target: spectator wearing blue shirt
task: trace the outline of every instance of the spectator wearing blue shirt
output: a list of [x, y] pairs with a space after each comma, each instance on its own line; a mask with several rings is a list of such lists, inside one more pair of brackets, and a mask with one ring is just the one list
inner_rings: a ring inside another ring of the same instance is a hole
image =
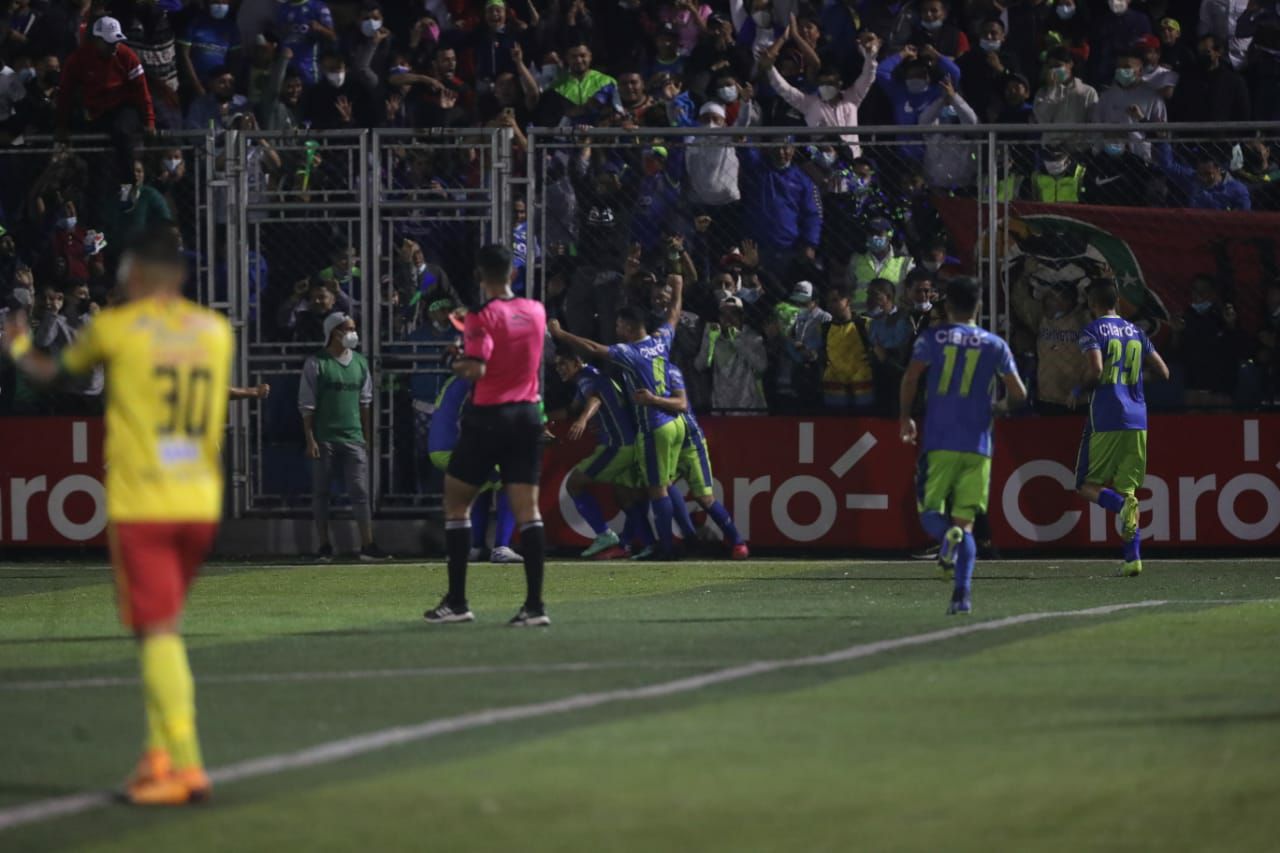
[[177, 43], [180, 69], [192, 93], [197, 97], [205, 94], [204, 82], [216, 67], [232, 67], [239, 61], [240, 37], [238, 26], [230, 14], [231, 8], [230, 0], [203, 0], [203, 9], [190, 20]]
[[763, 153], [759, 149], [745, 148], [739, 150], [741, 195], [750, 235], [758, 244], [762, 264], [767, 268], [782, 270], [795, 260], [813, 261], [821, 236], [823, 213], [819, 192], [815, 184], [794, 162], [795, 148], [788, 142]]
[[1198, 160], [1195, 171], [1196, 183], [1190, 194], [1189, 204], [1191, 208], [1226, 211], [1250, 211], [1252, 207], [1250, 194], [1246, 186], [1224, 171], [1219, 163], [1212, 156], [1204, 155]]
[[289, 48], [293, 54], [290, 66], [298, 72], [306, 84], [314, 86], [320, 79], [320, 58], [325, 48], [336, 46], [337, 36], [332, 15], [327, 5], [319, 0], [289, 0], [277, 4], [275, 22], [282, 46]]
[[217, 66], [209, 74], [205, 81], [206, 93], [192, 101], [186, 113], [185, 128], [193, 130], [205, 130], [209, 129], [222, 130], [224, 118], [247, 109], [248, 101], [244, 96], [235, 93], [235, 78], [227, 66]]
[[[937, 75], [949, 77], [954, 86], [958, 86], [961, 79], [961, 71], [954, 61], [940, 54], [931, 45], [918, 49], [911, 44], [881, 62], [877, 70], [877, 80], [890, 101], [896, 123], [900, 125], [915, 125], [919, 123], [919, 116], [928, 106], [944, 96], [943, 89], [935, 79]], [[914, 144], [903, 148], [903, 153], [918, 159], [923, 158], [923, 146]]]

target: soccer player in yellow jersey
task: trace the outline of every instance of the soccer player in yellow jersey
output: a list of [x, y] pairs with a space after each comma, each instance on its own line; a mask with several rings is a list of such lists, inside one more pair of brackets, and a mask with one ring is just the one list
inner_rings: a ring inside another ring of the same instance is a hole
[[213, 542], [221, 510], [223, 482], [220, 451], [228, 404], [232, 333], [226, 318], [181, 297], [186, 263], [169, 228], [146, 231], [121, 257], [119, 279], [129, 301], [99, 313], [75, 342], [54, 359], [33, 350], [25, 321], [16, 319], [5, 328], [5, 346], [20, 369], [38, 381], [50, 382], [62, 375], [84, 375], [100, 364], [105, 368], [107, 387], [105, 462], [109, 540], [122, 620], [138, 638], [147, 727], [146, 750], [126, 789], [129, 801], [142, 805], [178, 805], [207, 799], [212, 788], [203, 768], [195, 724], [194, 685], [183, 640], [177, 631], [185, 596]]

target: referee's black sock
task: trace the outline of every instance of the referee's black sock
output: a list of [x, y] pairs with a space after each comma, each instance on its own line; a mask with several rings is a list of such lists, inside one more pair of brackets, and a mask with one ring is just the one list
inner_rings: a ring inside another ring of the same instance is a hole
[[539, 520], [520, 526], [520, 543], [523, 554], [527, 586], [526, 608], [538, 610], [543, 609], [542, 592], [545, 557], [545, 532], [543, 522]]
[[451, 606], [463, 607], [466, 603], [466, 586], [467, 564], [471, 543], [471, 525], [469, 520], [448, 520], [445, 525], [446, 549], [448, 564], [448, 601]]

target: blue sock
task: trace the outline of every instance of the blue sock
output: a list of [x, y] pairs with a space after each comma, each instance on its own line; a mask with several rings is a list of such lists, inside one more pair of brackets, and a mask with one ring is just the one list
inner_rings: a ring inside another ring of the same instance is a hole
[[515, 527], [515, 520], [507, 494], [503, 491], [499, 493], [497, 501], [497, 511], [494, 544], [494, 548], [510, 546]]
[[1135, 532], [1133, 538], [1124, 545], [1124, 558], [1125, 562], [1133, 562], [1141, 559], [1140, 554], [1140, 532]]
[[969, 591], [976, 560], [976, 542], [971, 532], [966, 532], [963, 540], [958, 549], [954, 580], [956, 590]]
[[648, 518], [649, 510], [649, 502], [642, 500], [634, 504], [627, 512], [627, 516], [632, 525], [631, 539], [627, 540], [629, 545], [633, 539], [638, 539], [643, 547], [647, 547], [653, 544], [655, 540], [654, 534]]
[[668, 489], [668, 496], [671, 501], [674, 520], [678, 526], [684, 539], [691, 540], [697, 535], [684, 497], [674, 485]]
[[491, 502], [491, 495], [485, 493], [480, 495], [474, 503], [470, 512], [472, 541], [472, 548], [484, 548], [488, 531]]
[[672, 502], [669, 496], [665, 495], [661, 498], [651, 499], [650, 503], [654, 514], [654, 521], [657, 527], [657, 536], [660, 547], [664, 554], [671, 554], [674, 550], [674, 539], [672, 530], [673, 516], [673, 509]]
[[947, 530], [952, 526], [948, 518], [941, 513], [934, 511], [930, 511], [922, 514], [920, 519], [922, 526], [931, 539], [940, 542], [945, 535]]
[[1100, 492], [1099, 496], [1097, 500], [1097, 504], [1112, 513], [1119, 513], [1123, 507], [1124, 501], [1123, 496], [1111, 489], [1107, 488], [1103, 488]]
[[573, 498], [575, 506], [584, 520], [598, 536], [606, 532], [608, 528], [599, 505], [593, 496], [585, 491]]
[[707, 514], [717, 525], [723, 533], [727, 542], [732, 546], [741, 545], [742, 539], [727, 509], [719, 501], [715, 501], [707, 510]]
[[636, 526], [633, 512], [629, 508], [624, 515], [624, 524], [620, 536], [623, 545], [628, 546], [636, 536]]

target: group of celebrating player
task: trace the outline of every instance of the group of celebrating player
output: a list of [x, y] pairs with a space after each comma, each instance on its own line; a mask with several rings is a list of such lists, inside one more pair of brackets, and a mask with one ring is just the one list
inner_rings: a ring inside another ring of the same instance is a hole
[[[196, 734], [194, 684], [179, 625], [186, 595], [213, 543], [222, 504], [221, 446], [228, 398], [247, 393], [229, 387], [232, 331], [227, 319], [181, 297], [187, 262], [170, 228], [145, 231], [121, 257], [119, 279], [127, 302], [104, 310], [56, 360], [35, 349], [24, 317], [7, 319], [2, 346], [18, 367], [35, 380], [49, 382], [104, 366], [107, 378], [106, 490], [110, 548], [122, 619], [138, 638], [147, 734], [144, 754], [125, 791], [130, 803], [173, 806], [207, 799], [211, 790]], [[606, 554], [622, 545], [584, 488], [590, 482], [610, 483], [617, 488], [628, 518], [625, 540], [640, 542], [645, 559], [666, 559], [674, 553], [673, 522], [684, 512], [684, 500], [670, 491], [679, 477], [722, 531], [734, 557], [747, 558], [747, 549], [727, 512], [714, 498], [708, 449], [668, 353], [682, 302], [682, 280], [672, 276], [673, 299], [662, 324], [650, 334], [641, 313], [625, 309], [616, 320], [620, 344], [608, 346], [574, 336], [547, 320], [542, 304], [513, 296], [511, 255], [507, 248], [481, 247], [477, 263], [485, 304], [465, 317], [462, 351], [452, 368], [471, 396], [445, 457], [445, 515], [449, 589], [438, 605], [424, 614], [430, 624], [473, 621], [465, 593], [468, 562], [475, 555], [471, 512], [477, 498], [501, 482], [520, 536], [527, 590], [524, 603], [508, 624], [518, 627], [550, 625], [542, 596], [546, 540], [537, 503], [542, 450], [541, 365], [547, 331], [562, 345], [555, 359], [561, 376], [576, 383], [583, 408], [570, 432], [580, 435], [589, 419], [597, 419], [601, 447], [578, 467], [569, 484], [579, 511], [597, 534], [588, 555]], [[926, 382], [926, 415], [919, 469], [920, 510], [923, 527], [941, 543], [940, 562], [955, 577], [950, 613], [969, 613], [975, 553], [971, 522], [987, 506], [993, 402], [998, 379], [1014, 404], [1026, 397], [1007, 343], [976, 325], [981, 294], [974, 279], [957, 278], [946, 285], [948, 323], [923, 330], [902, 385], [902, 410], [909, 413], [921, 378]], [[1111, 281], [1094, 281], [1087, 295], [1096, 319], [1080, 337], [1090, 365], [1077, 393], [1091, 396], [1090, 419], [1079, 454], [1079, 493], [1120, 516], [1126, 538], [1124, 574], [1140, 573], [1137, 488], [1145, 476], [1146, 418], [1142, 379], [1143, 365], [1166, 377], [1168, 370], [1143, 333], [1116, 315], [1117, 290]], [[620, 368], [628, 393], [581, 359], [583, 354]], [[904, 415], [901, 437], [916, 442], [916, 424]], [[649, 510], [657, 522], [656, 538], [649, 528]], [[691, 536], [687, 517], [678, 523]]]

